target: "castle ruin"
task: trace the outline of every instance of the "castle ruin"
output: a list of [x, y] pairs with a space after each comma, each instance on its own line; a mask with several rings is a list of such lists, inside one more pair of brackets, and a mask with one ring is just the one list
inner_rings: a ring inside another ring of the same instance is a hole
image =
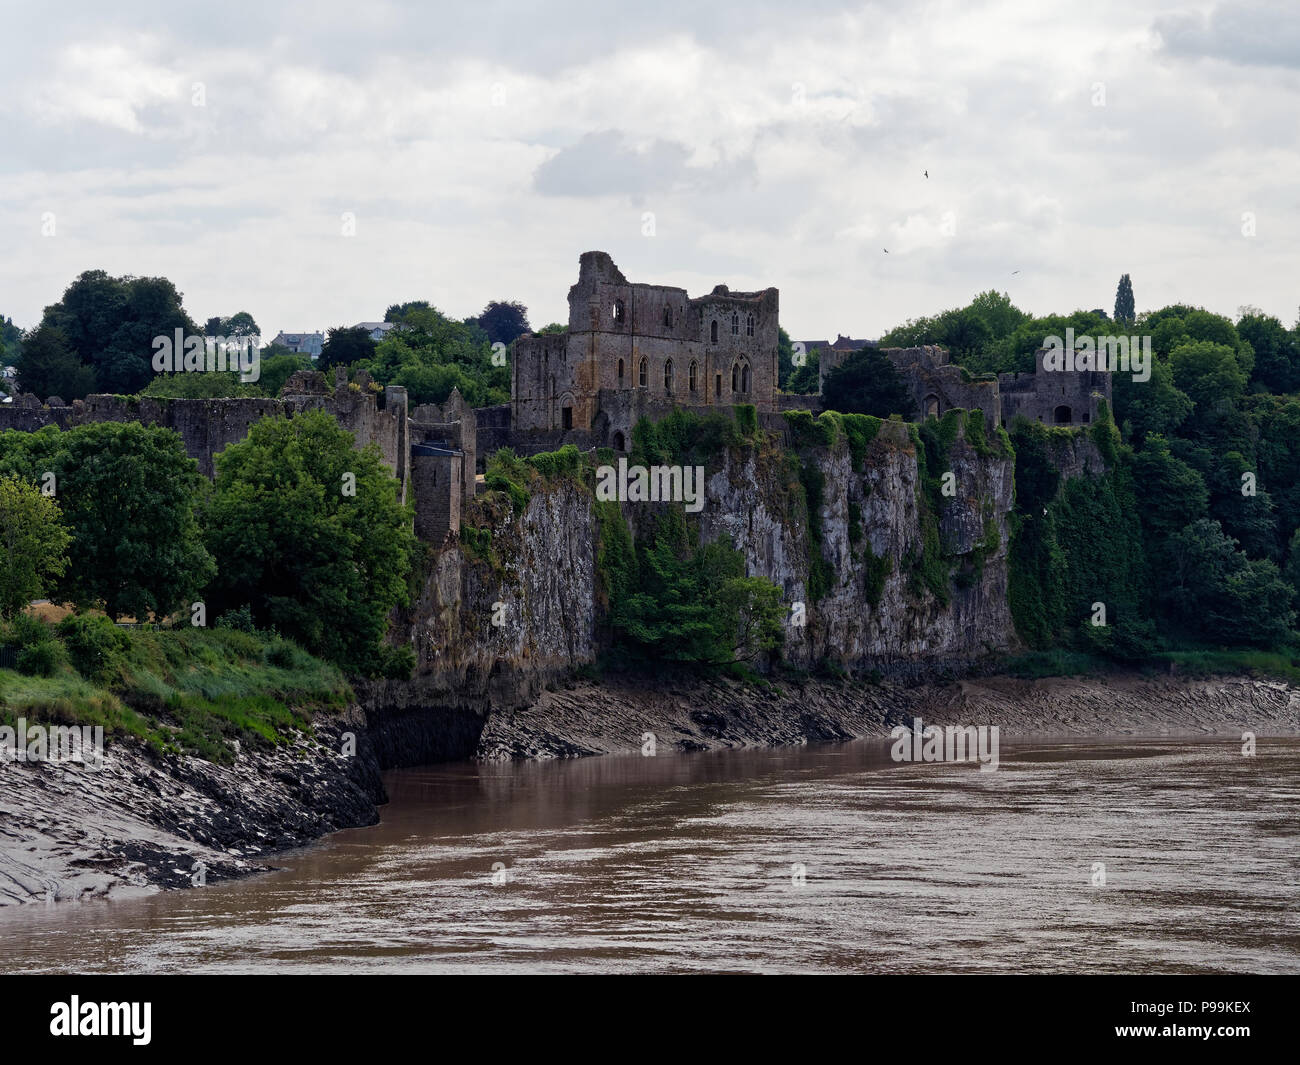
[[774, 410], [778, 376], [778, 289], [736, 293], [718, 284], [709, 295], [693, 298], [682, 288], [629, 282], [606, 252], [592, 251], [580, 255], [578, 280], [568, 292], [569, 318], [567, 330], [555, 334], [527, 335], [515, 340], [509, 424], [514, 434], [528, 434], [534, 441], [577, 442], [574, 434], [584, 434], [586, 443], [600, 443], [626, 450], [632, 428], [641, 417], [661, 417], [676, 406], [706, 408], [752, 403], [760, 412]]
[[[0, 407], [0, 430], [132, 421], [174, 429], [205, 476], [215, 477], [215, 458], [227, 445], [243, 440], [258, 419], [323, 409], [352, 434], [358, 447], [374, 445], [398, 482], [399, 498], [413, 500], [417, 535], [436, 544], [458, 534], [463, 510], [476, 496], [476, 475], [492, 452], [503, 445], [525, 455], [573, 444], [584, 450], [605, 446], [624, 452], [630, 448], [633, 426], [643, 417], [659, 419], [678, 406], [704, 410], [753, 405], [763, 426], [784, 432], [783, 410], [822, 408], [821, 395], [784, 394], [778, 390], [778, 289], [734, 293], [724, 284], [695, 299], [682, 288], [629, 282], [606, 252], [590, 251], [580, 255], [578, 281], [569, 289], [569, 326], [559, 333], [521, 336], [514, 343], [510, 403], [471, 409], [455, 389], [442, 404], [422, 404], [409, 411], [405, 387], [379, 387], [361, 370], [349, 381], [346, 368], [336, 366], [332, 386], [322, 371], [298, 371], [288, 379], [278, 398], [168, 399], [94, 394], [70, 404], [23, 395]], [[1005, 426], [1017, 413], [1053, 425], [1085, 425], [1097, 418], [1099, 400], [1111, 398], [1110, 374], [1104, 371], [1047, 372], [1040, 349], [1034, 373], [973, 375], [951, 362], [940, 346], [882, 350], [909, 383], [920, 417], [939, 416], [956, 407], [982, 410], [989, 427]], [[853, 353], [852, 341], [820, 349], [820, 381]]]

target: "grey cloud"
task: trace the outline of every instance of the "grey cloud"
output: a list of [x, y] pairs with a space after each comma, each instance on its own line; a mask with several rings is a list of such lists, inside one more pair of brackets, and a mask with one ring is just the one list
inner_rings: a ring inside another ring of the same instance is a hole
[[648, 195], [686, 189], [697, 190], [734, 184], [753, 174], [753, 165], [750, 159], [725, 163], [710, 169], [687, 166], [688, 149], [675, 141], [656, 140], [643, 152], [627, 144], [623, 134], [615, 129], [588, 134], [541, 165], [534, 175], [534, 189], [542, 195], [589, 197], [610, 195], [623, 196], [638, 202]]
[[1282, 66], [1300, 68], [1300, 22], [1293, 7], [1286, 3], [1275, 4], [1245, 3], [1215, 7], [1208, 16], [1192, 13], [1178, 13], [1156, 19], [1153, 28], [1161, 39], [1164, 53], [1180, 58], [1215, 58], [1242, 65]]

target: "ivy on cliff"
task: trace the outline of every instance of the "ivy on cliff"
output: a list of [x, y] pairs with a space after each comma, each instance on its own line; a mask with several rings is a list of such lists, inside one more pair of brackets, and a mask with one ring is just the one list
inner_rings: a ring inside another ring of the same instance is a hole
[[[1017, 455], [1017, 502], [1011, 525], [1009, 603], [1018, 633], [1033, 649], [1062, 645], [1129, 660], [1144, 657], [1154, 650], [1155, 629], [1149, 619], [1147, 563], [1131, 471], [1125, 462], [1111, 468], [1101, 477], [1077, 477], [1062, 484], [1050, 449], [1051, 429], [1018, 416], [1010, 429]], [[1105, 606], [1105, 625], [1093, 625], [1094, 603]], [[1114, 428], [1104, 423], [1097, 433], [1103, 440]]]

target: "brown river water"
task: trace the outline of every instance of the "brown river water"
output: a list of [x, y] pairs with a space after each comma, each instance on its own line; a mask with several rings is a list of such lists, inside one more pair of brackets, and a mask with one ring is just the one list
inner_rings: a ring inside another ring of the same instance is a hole
[[894, 764], [886, 740], [790, 749], [597, 758], [539, 764], [433, 766], [387, 774], [391, 800], [376, 827], [340, 832], [309, 848], [275, 858], [279, 871], [190, 890], [108, 902], [25, 906], [0, 911], [6, 972], [1300, 972], [1300, 739], [1260, 739], [1256, 757], [1243, 757], [1236, 740], [1114, 739], [1002, 743], [1000, 768], [980, 773], [974, 764]]

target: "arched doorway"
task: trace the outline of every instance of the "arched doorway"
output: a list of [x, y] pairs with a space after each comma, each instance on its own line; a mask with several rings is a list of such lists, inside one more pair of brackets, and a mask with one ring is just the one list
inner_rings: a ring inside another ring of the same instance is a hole
[[940, 401], [936, 394], [928, 394], [923, 401], [923, 412], [925, 417], [938, 416], [940, 413]]
[[622, 431], [618, 431], [614, 433], [613, 440], [613, 448], [618, 451], [625, 451], [625, 438]]
[[1059, 405], [1054, 410], [1054, 422], [1057, 424], [1072, 424], [1072, 409], [1067, 405]]

